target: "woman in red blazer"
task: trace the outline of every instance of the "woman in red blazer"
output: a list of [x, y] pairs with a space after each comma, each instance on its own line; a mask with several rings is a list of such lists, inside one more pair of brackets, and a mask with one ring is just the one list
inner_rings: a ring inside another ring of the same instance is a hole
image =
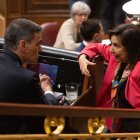
[[[92, 60], [95, 55], [101, 55], [106, 62], [108, 62], [108, 65], [99, 91], [97, 96], [96, 105], [99, 107], [105, 107], [124, 108], [128, 108], [139, 109], [140, 107], [140, 52], [140, 31], [137, 26], [130, 24], [122, 24], [110, 32], [109, 34], [111, 41], [112, 45], [110, 46], [105, 45], [100, 43], [94, 43], [88, 44], [85, 48], [81, 53], [79, 57], [79, 63], [81, 71], [86, 75], [90, 76], [90, 74], [87, 68], [88, 65], [94, 65], [96, 64], [89, 61]], [[130, 119], [124, 118], [126, 119], [111, 119], [113, 120], [108, 119], [107, 124], [108, 127], [110, 131], [115, 132], [140, 132], [140, 120], [138, 119]]]

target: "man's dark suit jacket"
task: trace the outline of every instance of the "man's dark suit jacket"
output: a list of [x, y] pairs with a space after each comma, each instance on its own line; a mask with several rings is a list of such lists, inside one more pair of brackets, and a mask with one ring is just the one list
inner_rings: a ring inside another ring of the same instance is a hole
[[[44, 95], [42, 90], [39, 84], [39, 75], [29, 70], [22, 67], [21, 61], [19, 57], [15, 54], [8, 50], [3, 50], [0, 54], [0, 102], [5, 102], [24, 103], [28, 103], [33, 104], [31, 103], [39, 104], [43, 104], [56, 105], [57, 103], [56, 99], [53, 95], [49, 93]], [[37, 121], [32, 123], [31, 124], [31, 120], [33, 120], [33, 117], [28, 117], [10, 116], [0, 116], [0, 133], [36, 133], [36, 129], [34, 128], [41, 129], [37, 125]], [[34, 127], [30, 125], [34, 123]], [[30, 129], [33, 128], [32, 130]]]

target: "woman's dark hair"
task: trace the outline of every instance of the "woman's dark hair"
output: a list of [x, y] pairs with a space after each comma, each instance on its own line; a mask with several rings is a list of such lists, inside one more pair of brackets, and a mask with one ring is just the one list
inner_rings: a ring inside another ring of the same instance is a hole
[[20, 18], [20, 19], [13, 20], [9, 25], [6, 31], [4, 38], [5, 42], [4, 43], [4, 48], [9, 49], [16, 49], [17, 47], [18, 42], [23, 39], [24, 40], [29, 41], [27, 42], [31, 42], [34, 36], [34, 34], [41, 31], [41, 27], [37, 24], [29, 20]]
[[121, 44], [126, 48], [128, 55], [128, 62], [132, 65], [134, 65], [139, 59], [140, 61], [140, 31], [139, 27], [135, 26], [137, 25], [129, 24], [122, 24], [120, 25], [113, 30], [109, 31], [109, 34], [110, 40], [113, 35], [121, 37], [120, 38]]

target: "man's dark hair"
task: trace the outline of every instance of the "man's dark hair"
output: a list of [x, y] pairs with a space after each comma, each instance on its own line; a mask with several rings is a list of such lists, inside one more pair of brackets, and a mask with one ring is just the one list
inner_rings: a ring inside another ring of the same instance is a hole
[[87, 21], [83, 22], [80, 30], [81, 31], [81, 35], [82, 35], [84, 40], [87, 41], [91, 41], [93, 39], [93, 35], [96, 33], [100, 33], [99, 32], [101, 28], [100, 24], [101, 24], [100, 20], [96, 19], [88, 19]]
[[27, 42], [31, 42], [32, 38], [33, 40], [34, 34], [35, 33], [39, 32], [41, 31], [41, 27], [37, 24], [29, 20], [20, 18], [20, 19], [13, 20], [9, 25], [6, 31], [4, 38], [5, 42], [4, 44], [4, 48], [9, 49], [16, 49], [17, 47], [18, 42], [23, 39], [24, 40], [29, 41]]
[[130, 64], [135, 64], [139, 59], [140, 61], [140, 28], [137, 26], [130, 23], [128, 24], [122, 24], [117, 27], [113, 30], [112, 29], [109, 33], [110, 40], [113, 35], [120, 37], [120, 40], [122, 44], [126, 49], [128, 54], [128, 58], [129, 56], [128, 60]]

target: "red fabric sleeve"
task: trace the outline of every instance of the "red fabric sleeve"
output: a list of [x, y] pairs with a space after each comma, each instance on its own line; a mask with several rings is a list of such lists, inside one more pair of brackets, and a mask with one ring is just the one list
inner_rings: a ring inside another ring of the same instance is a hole
[[108, 62], [111, 56], [110, 50], [110, 46], [104, 45], [106, 44], [96, 43], [89, 43], [81, 52], [79, 56], [82, 54], [86, 54], [90, 59], [91, 60], [92, 59], [97, 55], [101, 55], [102, 56], [104, 60]]

